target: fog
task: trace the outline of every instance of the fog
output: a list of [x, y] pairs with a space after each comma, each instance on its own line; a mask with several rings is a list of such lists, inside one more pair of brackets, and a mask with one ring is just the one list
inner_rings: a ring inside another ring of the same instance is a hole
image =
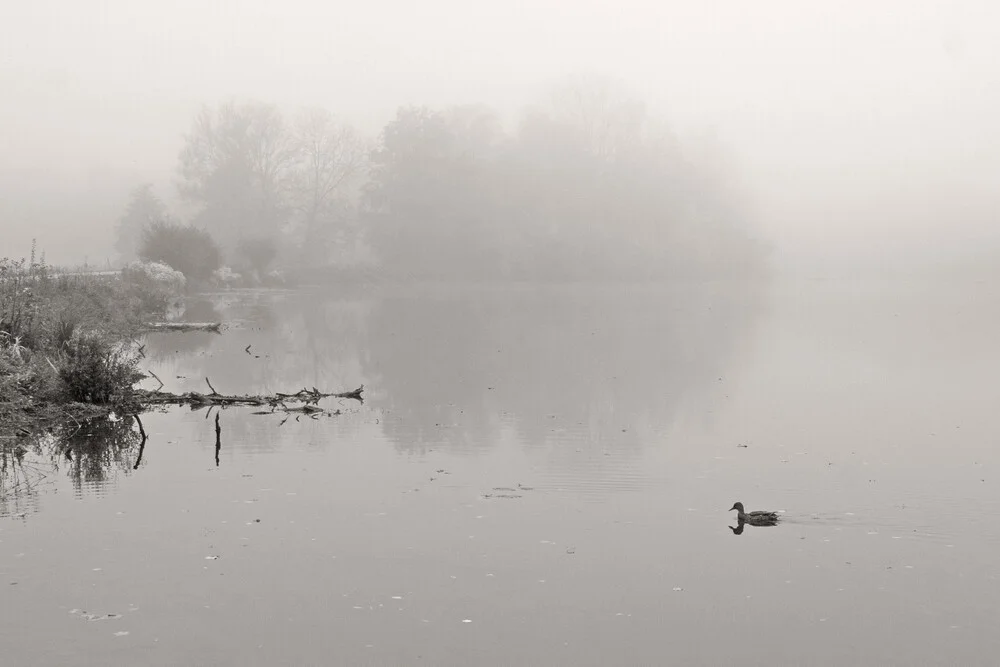
[[567, 76], [595, 76], [614, 81], [643, 103], [649, 118], [665, 121], [690, 160], [710, 153], [740, 209], [739, 223], [747, 234], [769, 246], [771, 261], [781, 270], [820, 274], [987, 265], [1000, 253], [1000, 228], [995, 224], [1000, 176], [1000, 11], [992, 2], [663, 2], [385, 2], [345, 3], [244, 1], [227, 3], [75, 2], [25, 2], [6, 8], [0, 30], [0, 255], [26, 255], [34, 237], [52, 263], [116, 262], [114, 229], [132, 189], [146, 182], [179, 216], [188, 217], [178, 202], [179, 154], [199, 112], [236, 100], [273, 104], [291, 119], [302, 108], [324, 107], [374, 142], [399, 107], [424, 106], [436, 111], [469, 104], [490, 107], [508, 133]]

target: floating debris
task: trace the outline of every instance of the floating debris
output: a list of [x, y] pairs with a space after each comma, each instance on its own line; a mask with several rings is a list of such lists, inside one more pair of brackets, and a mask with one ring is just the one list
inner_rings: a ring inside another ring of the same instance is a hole
[[69, 614], [78, 616], [83, 619], [91, 622], [96, 621], [114, 620], [122, 618], [122, 614], [113, 613], [103, 614], [92, 614], [80, 609], [75, 608], [69, 611]]

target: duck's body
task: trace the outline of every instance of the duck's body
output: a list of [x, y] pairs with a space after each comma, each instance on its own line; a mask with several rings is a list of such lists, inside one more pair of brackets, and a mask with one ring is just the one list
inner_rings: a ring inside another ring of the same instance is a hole
[[767, 511], [756, 511], [748, 513], [744, 511], [744, 505], [740, 502], [736, 502], [730, 510], [738, 510], [738, 521], [741, 523], [748, 523], [752, 525], [772, 525], [777, 523], [779, 519], [779, 515], [775, 512]]

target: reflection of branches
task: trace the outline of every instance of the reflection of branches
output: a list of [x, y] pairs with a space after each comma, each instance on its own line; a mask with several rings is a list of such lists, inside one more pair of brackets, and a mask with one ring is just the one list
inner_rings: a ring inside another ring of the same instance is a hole
[[0, 446], [0, 516], [23, 515], [34, 502], [38, 485], [47, 477], [49, 472], [42, 463], [36, 460], [37, 451], [30, 450], [20, 443], [12, 447]]
[[139, 445], [137, 457], [132, 470], [137, 470], [140, 466], [147, 438], [142, 422], [138, 414], [135, 414], [134, 418], [138, 425], [141, 438]]
[[[51, 428], [47, 435], [33, 440], [25, 440], [14, 446], [0, 447], [0, 516], [24, 514], [35, 506], [37, 499], [37, 489], [40, 483], [56, 474], [63, 466], [78, 493], [88, 486], [94, 487], [103, 485], [119, 471], [128, 473], [139, 465], [146, 438], [144, 429], [136, 416], [127, 416], [123, 418], [102, 418], [66, 421]], [[139, 432], [133, 430], [133, 420], [139, 424]]]
[[143, 428], [136, 432], [133, 425], [134, 416], [126, 416], [120, 419], [98, 419], [85, 421], [81, 428], [69, 434], [61, 433], [58, 428], [53, 432], [56, 448], [71, 460], [67, 472], [78, 492], [85, 485], [100, 485], [105, 483], [119, 471], [127, 473], [135, 468], [139, 460], [141, 448], [145, 441]]

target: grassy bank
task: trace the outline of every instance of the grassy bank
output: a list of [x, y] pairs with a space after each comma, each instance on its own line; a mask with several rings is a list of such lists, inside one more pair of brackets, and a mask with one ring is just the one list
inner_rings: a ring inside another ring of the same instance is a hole
[[135, 341], [143, 319], [160, 316], [168, 300], [163, 289], [147, 282], [111, 276], [61, 275], [32, 254], [32, 258], [19, 260], [0, 259], [0, 435], [10, 437], [30, 433], [58, 421], [71, 421], [132, 407], [132, 387], [142, 376], [138, 369], [139, 354]]

